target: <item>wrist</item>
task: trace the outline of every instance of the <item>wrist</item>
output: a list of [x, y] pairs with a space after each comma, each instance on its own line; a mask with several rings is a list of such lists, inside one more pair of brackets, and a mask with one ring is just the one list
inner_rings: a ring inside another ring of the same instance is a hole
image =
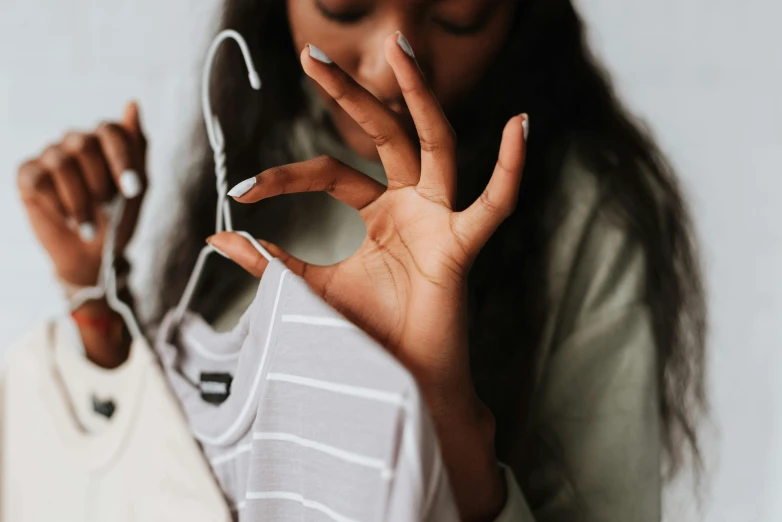
[[[79, 331], [87, 358], [98, 366], [105, 368], [116, 368], [127, 360], [130, 347], [130, 336], [122, 317], [108, 305], [101, 283], [97, 287], [80, 286], [63, 284], [71, 311], [71, 316]], [[117, 297], [132, 307], [133, 300], [126, 283], [130, 265], [122, 259], [116, 266], [122, 273], [117, 280]]]
[[495, 444], [495, 420], [489, 409], [475, 396], [470, 386], [471, 393], [468, 398], [457, 400], [448, 400], [446, 396], [440, 399], [430, 399], [436, 405], [432, 414], [438, 436], [443, 458], [462, 519], [469, 521], [491, 521], [501, 512], [506, 500], [506, 489], [501, 469], [496, 461]]
[[[104, 282], [99, 280], [100, 275], [85, 276], [63, 275], [59, 270], [55, 272], [55, 277], [62, 291], [65, 298], [73, 309], [80, 309], [88, 303], [95, 302], [105, 302], [104, 297], [100, 291], [103, 290]], [[118, 294], [123, 293], [127, 290], [127, 285], [130, 269], [130, 265], [124, 257], [117, 258], [114, 263], [116, 274], [116, 286]]]
[[119, 366], [128, 358], [130, 345], [130, 337], [121, 316], [111, 309], [105, 301], [90, 301], [71, 313], [71, 317], [79, 331], [87, 358], [98, 366], [111, 369]]
[[122, 329], [122, 324], [121, 317], [108, 307], [106, 301], [94, 301], [85, 304], [77, 310], [71, 312], [71, 318], [80, 331], [84, 332], [91, 336], [100, 337], [109, 340], [117, 340], [121, 339]]

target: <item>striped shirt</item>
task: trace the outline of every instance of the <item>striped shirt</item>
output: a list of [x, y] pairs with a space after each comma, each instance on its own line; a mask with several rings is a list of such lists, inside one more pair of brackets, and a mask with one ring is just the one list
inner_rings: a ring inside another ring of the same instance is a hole
[[162, 324], [156, 346], [174, 392], [179, 397], [195, 437], [199, 440], [237, 520], [376, 521], [459, 520], [443, 465], [434, 429], [413, 378], [389, 353], [318, 298], [303, 281], [274, 259], [266, 269], [253, 302], [232, 332], [217, 333], [195, 315], [189, 315], [177, 326], [170, 315]]

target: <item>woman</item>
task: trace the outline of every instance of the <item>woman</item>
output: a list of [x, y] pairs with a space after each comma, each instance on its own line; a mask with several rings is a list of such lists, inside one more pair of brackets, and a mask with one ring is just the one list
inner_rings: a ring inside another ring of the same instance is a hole
[[[672, 171], [650, 138], [627, 116], [585, 45], [582, 25], [569, 0], [452, 0], [409, 2], [398, 0], [227, 0], [222, 23], [246, 36], [264, 85], [260, 93], [250, 90], [240, 53], [224, 51], [215, 69], [214, 104], [226, 136], [231, 193], [236, 227], [253, 232], [332, 305], [383, 343], [416, 377], [434, 419], [457, 502], [464, 520], [659, 520], [662, 478], [673, 476], [688, 455], [700, 465], [695, 419], [704, 411], [704, 299], [689, 216]], [[118, 246], [130, 238], [146, 184], [144, 139], [136, 106], [130, 103], [121, 122], [104, 124], [91, 134], [71, 133], [20, 169], [19, 184], [32, 224], [67, 287], [94, 283], [106, 219], [95, 209], [118, 189], [131, 199]], [[214, 230], [214, 160], [200, 157], [199, 176], [188, 173], [181, 219], [160, 249], [162, 272], [156, 290], [162, 314], [178, 301], [203, 240]], [[208, 240], [232, 259], [210, 262], [193, 307], [220, 328], [229, 328], [243, 308], [264, 265], [244, 239], [225, 232]], [[90, 359], [111, 368], [125, 360], [129, 345], [104, 303], [92, 302], [75, 314]], [[325, 190], [348, 206], [321, 194], [273, 195]], [[199, 130], [199, 151], [207, 148]]]

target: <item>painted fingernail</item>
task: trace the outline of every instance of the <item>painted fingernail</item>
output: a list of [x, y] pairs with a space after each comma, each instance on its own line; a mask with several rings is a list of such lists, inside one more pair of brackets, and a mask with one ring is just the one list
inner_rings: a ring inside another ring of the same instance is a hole
[[86, 242], [90, 242], [94, 240], [96, 235], [96, 228], [94, 224], [90, 222], [84, 222], [79, 225], [78, 230], [79, 235], [82, 240]]
[[523, 121], [522, 119], [523, 137], [526, 142], [529, 134], [529, 117], [526, 113], [522, 115]]
[[132, 199], [138, 196], [141, 192], [141, 181], [137, 172], [131, 169], [129, 169], [122, 172], [119, 177], [119, 188], [124, 197], [128, 199]]
[[397, 31], [397, 43], [404, 52], [411, 58], [415, 59], [415, 55], [409, 42], [403, 34], [399, 31]]
[[223, 257], [230, 260], [231, 258], [225, 253], [211, 243], [211, 237], [206, 240], [207, 242], [212, 248], [217, 253]]
[[228, 196], [236, 198], [236, 197], [240, 197], [247, 193], [253, 186], [255, 186], [257, 181], [255, 177], [251, 177], [239, 183], [232, 188], [227, 194]]
[[321, 50], [315, 46], [311, 44], [307, 44], [309, 49], [309, 55], [316, 60], [326, 64], [330, 64], [334, 62]]

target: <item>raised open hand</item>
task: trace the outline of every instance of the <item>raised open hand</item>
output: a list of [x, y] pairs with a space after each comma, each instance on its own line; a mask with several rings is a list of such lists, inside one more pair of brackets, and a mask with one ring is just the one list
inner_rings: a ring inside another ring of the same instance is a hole
[[[505, 128], [494, 173], [481, 197], [465, 210], [457, 213], [452, 208], [456, 190], [456, 142], [454, 133], [401, 34], [394, 34], [385, 41], [385, 55], [396, 76], [418, 132], [420, 148], [409, 139], [397, 117], [316, 48], [309, 46], [300, 56], [305, 72], [323, 87], [374, 140], [388, 177], [388, 188], [332, 158], [323, 157], [270, 169], [239, 184], [229, 194], [245, 204], [284, 193], [323, 191], [358, 210], [366, 224], [367, 236], [360, 248], [348, 259], [330, 266], [314, 266], [292, 257], [266, 242], [267, 249], [301, 277], [334, 308], [378, 340], [402, 362], [416, 378], [439, 429], [464, 423], [478, 425], [486, 415], [475, 397], [470, 375], [466, 325], [466, 280], [472, 261], [501, 222], [514, 210], [525, 156], [526, 114], [511, 118]], [[268, 263], [243, 237], [227, 232], [210, 237], [210, 243], [259, 278]], [[441, 434], [441, 442], [447, 464], [449, 449]], [[458, 483], [453, 485], [459, 499]]]

